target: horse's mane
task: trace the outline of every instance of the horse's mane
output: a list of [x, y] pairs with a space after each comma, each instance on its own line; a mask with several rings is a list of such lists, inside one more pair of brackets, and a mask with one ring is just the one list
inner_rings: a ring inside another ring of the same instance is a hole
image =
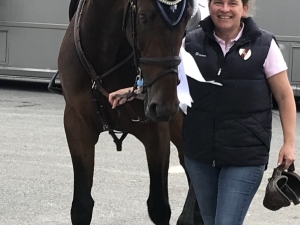
[[[77, 9], [78, 5], [78, 4], [80, 0], [72, 0], [70, 1], [69, 10], [69, 20], [71, 20], [75, 13]], [[196, 14], [198, 10], [199, 6], [199, 0], [190, 0], [192, 5], [193, 10], [191, 18], [193, 18]], [[175, 1], [177, 0], [173, 0], [171, 1]], [[153, 0], [156, 1], [158, 0]], [[171, 0], [167, 0], [169, 1]], [[163, 0], [162, 1], [163, 3]]]
[[70, 1], [69, 10], [69, 19], [71, 22], [71, 20], [74, 15], [76, 11], [80, 0], [72, 0]]
[[199, 4], [199, 0], [191, 0], [193, 1], [192, 6], [193, 10], [191, 18], [193, 18], [196, 14], [198, 10], [200, 2]]

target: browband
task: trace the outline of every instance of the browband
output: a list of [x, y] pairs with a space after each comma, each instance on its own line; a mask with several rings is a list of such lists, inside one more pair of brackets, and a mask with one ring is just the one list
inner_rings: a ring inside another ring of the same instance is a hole
[[167, 23], [168, 25], [172, 26], [172, 27], [177, 25], [181, 20], [184, 15], [185, 10], [187, 6], [187, 0], [177, 0], [173, 1], [167, 0], [155, 0], [158, 7], [159, 11], [164, 19]]

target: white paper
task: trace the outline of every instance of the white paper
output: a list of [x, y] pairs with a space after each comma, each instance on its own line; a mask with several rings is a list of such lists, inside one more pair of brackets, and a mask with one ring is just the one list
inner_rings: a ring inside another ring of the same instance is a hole
[[206, 82], [199, 70], [197, 65], [194, 59], [191, 55], [190, 53], [186, 52], [186, 51], [182, 45], [180, 51], [180, 56], [182, 61], [181, 62], [183, 65], [184, 71], [186, 75], [200, 82]]
[[[178, 86], [177, 87], [177, 93], [179, 101], [180, 102], [179, 106], [184, 113], [187, 114], [187, 109], [188, 105], [190, 108], [193, 101], [190, 95], [190, 93], [187, 79], [184, 67], [182, 60], [181, 62], [178, 67], [178, 74], [180, 82]], [[182, 58], [181, 51], [180, 50], [180, 54], [181, 60]]]
[[180, 50], [180, 54], [179, 55], [181, 59], [181, 62], [178, 67], [178, 75], [180, 80], [180, 84], [177, 86], [177, 90], [178, 98], [180, 102], [179, 106], [184, 113], [187, 114], [187, 107], [191, 107], [193, 100], [190, 94], [187, 78], [187, 76], [188, 76], [200, 82], [202, 82], [215, 85], [222, 86], [222, 84], [214, 81], [206, 81], [200, 72], [196, 63], [193, 57], [187, 52], [186, 51], [183, 46], [182, 46]]

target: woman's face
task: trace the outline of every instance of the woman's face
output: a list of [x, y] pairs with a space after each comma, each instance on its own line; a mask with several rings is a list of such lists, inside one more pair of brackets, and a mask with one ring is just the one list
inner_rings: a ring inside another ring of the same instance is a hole
[[249, 6], [247, 3], [244, 7], [242, 1], [243, 0], [212, 0], [209, 4], [209, 9], [211, 17], [215, 25], [215, 28], [220, 32], [234, 32], [239, 29], [242, 16], [243, 17], [245, 17], [248, 11]]

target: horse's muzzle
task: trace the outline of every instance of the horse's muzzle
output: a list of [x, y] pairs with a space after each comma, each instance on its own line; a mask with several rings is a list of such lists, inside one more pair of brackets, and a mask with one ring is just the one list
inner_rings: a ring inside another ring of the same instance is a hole
[[[151, 102], [153, 103], [148, 104], [145, 109], [145, 115], [150, 119], [155, 122], [164, 121], [169, 121], [171, 117], [177, 113], [179, 109], [179, 102], [176, 102], [174, 105], [170, 106], [161, 103], [157, 103]], [[147, 104], [147, 102], [144, 103]]]

